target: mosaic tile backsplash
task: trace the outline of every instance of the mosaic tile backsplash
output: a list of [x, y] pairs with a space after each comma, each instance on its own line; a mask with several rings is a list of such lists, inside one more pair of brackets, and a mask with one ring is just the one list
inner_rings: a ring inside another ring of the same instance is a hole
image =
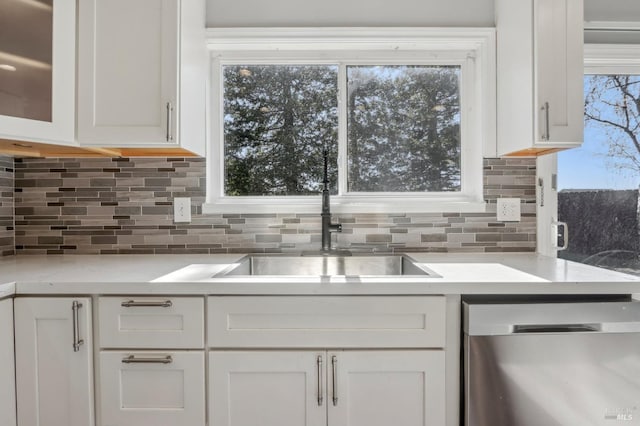
[[[18, 254], [135, 254], [263, 252], [294, 252], [304, 250], [317, 250], [320, 246], [320, 214], [236, 214], [202, 215], [202, 204], [205, 198], [205, 160], [198, 158], [126, 158], [32, 159], [15, 159], [15, 247]], [[488, 213], [363, 214], [334, 215], [334, 219], [343, 224], [343, 233], [335, 236], [334, 245], [358, 251], [371, 252], [401, 252], [420, 251], [443, 252], [498, 252], [535, 250], [535, 159], [484, 159], [484, 185], [485, 199], [489, 204]], [[494, 201], [500, 197], [519, 197], [523, 199], [521, 222], [513, 223], [496, 222]], [[173, 224], [173, 197], [192, 197], [192, 222], [187, 224]], [[2, 208], [10, 205], [10, 194], [3, 188]], [[0, 162], [0, 168], [10, 169], [9, 165]]]
[[15, 251], [14, 228], [14, 161], [12, 157], [0, 156], [0, 256], [14, 255]]

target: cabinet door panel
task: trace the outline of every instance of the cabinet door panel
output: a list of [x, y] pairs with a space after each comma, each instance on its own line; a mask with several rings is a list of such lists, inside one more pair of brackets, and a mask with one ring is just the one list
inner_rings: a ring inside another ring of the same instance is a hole
[[[91, 303], [89, 299], [75, 298], [20, 298], [15, 300], [17, 399], [18, 426], [90, 426], [94, 424], [93, 405], [93, 385], [91, 323]], [[78, 351], [74, 351], [74, 312], [71, 307], [75, 300], [83, 304], [78, 311], [78, 336], [84, 343], [78, 347]]]
[[445, 358], [444, 351], [350, 351], [329, 353], [327, 366], [328, 374], [329, 426], [386, 426], [395, 424], [405, 426], [440, 426], [445, 424]]
[[75, 127], [75, 82], [76, 2], [72, 0], [56, 0], [48, 3], [11, 0], [2, 2], [0, 17], [2, 45], [0, 49], [0, 63], [13, 67], [14, 71], [0, 70], [0, 139], [7, 139], [62, 144], [73, 144]]
[[167, 113], [167, 102], [176, 107], [177, 78], [178, 0], [87, 0], [80, 2], [79, 81], [78, 137], [81, 142], [110, 142], [125, 145], [129, 142], [140, 143], [167, 143], [167, 133], [174, 124], [175, 112]]
[[[536, 78], [538, 126], [538, 135], [547, 134], [547, 113], [548, 115], [548, 131], [549, 143], [558, 142], [581, 142], [583, 137], [583, 79], [576, 78], [576, 70], [583, 70], [582, 31], [582, 19], [583, 15], [582, 0], [535, 0], [535, 38]], [[548, 113], [542, 109], [548, 102]]]
[[[144, 426], [203, 426], [205, 418], [204, 352], [119, 352], [103, 351], [100, 355], [100, 374], [102, 426], [125, 426], [129, 425]], [[131, 356], [148, 362], [128, 363], [122, 361]], [[166, 363], [148, 361], [153, 360], [161, 360], [171, 359]]]
[[112, 297], [101, 297], [99, 301], [99, 314], [100, 348], [130, 348], [153, 349], [158, 348], [187, 349], [198, 349], [204, 347], [204, 299], [193, 297], [170, 297], [162, 298], [136, 297], [132, 298]]
[[[210, 352], [209, 374], [210, 398], [209, 404], [210, 424], [217, 426], [326, 426], [326, 398], [324, 398], [324, 353], [302, 351], [296, 352], [275, 351], [269, 352], [249, 352], [229, 351], [229, 352]], [[322, 356], [323, 363], [318, 364], [318, 356]]]
[[299, 348], [338, 347], [342, 348], [363, 347], [372, 348], [443, 347], [445, 340], [445, 298], [441, 296], [417, 296], [412, 298], [391, 296], [378, 297], [364, 296], [343, 297], [339, 296], [302, 296], [266, 297], [225, 296], [208, 298], [209, 325], [208, 329], [209, 343], [212, 347], [294, 347]]
[[15, 377], [14, 358], [13, 301], [10, 299], [0, 301], [0, 425], [7, 426], [16, 426], [16, 421]]

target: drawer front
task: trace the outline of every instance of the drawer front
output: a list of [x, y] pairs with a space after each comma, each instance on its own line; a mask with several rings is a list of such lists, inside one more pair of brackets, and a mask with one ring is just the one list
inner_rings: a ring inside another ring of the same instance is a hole
[[443, 348], [445, 343], [445, 296], [391, 297], [364, 296], [360, 297], [308, 297], [249, 297], [221, 296], [208, 298], [208, 330], [209, 346], [219, 348], [242, 347], [281, 347], [322, 348], [329, 347], [352, 348], [358, 347], [375, 348]]
[[201, 426], [205, 424], [205, 382], [204, 351], [184, 352], [143, 352], [101, 351], [100, 356], [100, 377], [101, 425], [108, 426], [137, 425], [135, 426]]
[[102, 297], [99, 301], [99, 330], [100, 348], [172, 348], [179, 349], [204, 347], [204, 299], [200, 298], [124, 297]]

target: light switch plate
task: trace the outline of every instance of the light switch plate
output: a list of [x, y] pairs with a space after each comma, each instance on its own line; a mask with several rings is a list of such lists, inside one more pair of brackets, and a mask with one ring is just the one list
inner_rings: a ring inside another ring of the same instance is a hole
[[174, 210], [174, 223], [187, 223], [191, 222], [191, 201], [190, 197], [176, 197], [173, 202]]
[[497, 198], [497, 221], [521, 221], [521, 202], [520, 198]]

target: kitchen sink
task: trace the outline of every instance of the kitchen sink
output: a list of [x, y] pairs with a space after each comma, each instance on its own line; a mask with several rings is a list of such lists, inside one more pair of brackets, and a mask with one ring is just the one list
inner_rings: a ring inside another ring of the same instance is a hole
[[407, 255], [365, 255], [343, 256], [303, 256], [281, 255], [247, 255], [231, 267], [215, 275], [215, 277], [248, 276], [432, 276], [438, 276], [434, 272], [417, 263]]

